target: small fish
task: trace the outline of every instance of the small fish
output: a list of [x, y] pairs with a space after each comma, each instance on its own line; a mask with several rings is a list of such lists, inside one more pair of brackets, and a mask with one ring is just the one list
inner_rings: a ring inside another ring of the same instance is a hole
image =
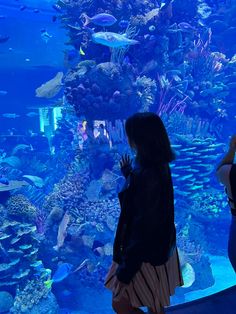
[[23, 250], [27, 250], [33, 246], [30, 244], [26, 244], [24, 245], [20, 245], [19, 248]]
[[39, 13], [40, 12], [39, 9], [34, 9], [33, 12], [35, 13]]
[[52, 272], [51, 269], [47, 269], [43, 268], [37, 271], [39, 272], [36, 272], [36, 275], [40, 276], [42, 279], [45, 278], [50, 278]]
[[129, 21], [127, 20], [121, 20], [118, 24], [120, 28], [123, 28], [124, 29], [128, 27], [129, 23]]
[[80, 55], [85, 56], [85, 52], [83, 50], [81, 46], [80, 45], [80, 50], [79, 51]]
[[53, 36], [49, 34], [46, 30], [47, 29], [42, 29], [41, 32], [41, 36], [42, 40], [46, 43], [48, 43], [48, 42]]
[[0, 43], [6, 43], [10, 38], [10, 36], [0, 35]]
[[142, 75], [148, 73], [149, 73], [156, 70], [159, 64], [158, 63], [156, 60], [152, 60], [148, 62], [144, 65], [144, 66], [141, 73]]
[[57, 20], [57, 16], [53, 15], [55, 16], [52, 16], [52, 22], [56, 22]]
[[149, 30], [150, 32], [154, 32], [156, 28], [154, 25], [150, 25], [152, 26], [149, 26]]
[[20, 7], [20, 11], [24, 11], [27, 7], [24, 5], [23, 5]]
[[188, 23], [186, 22], [182, 22], [178, 24], [179, 29], [184, 32], [195, 32], [196, 30], [196, 28], [195, 28]]
[[0, 90], [0, 96], [5, 96], [9, 93], [8, 92], [4, 90]]
[[0, 15], [0, 18], [1, 20], [6, 18], [6, 16], [4, 15]]
[[5, 185], [9, 185], [9, 180], [7, 178], [3, 177], [0, 178], [0, 183]]
[[136, 40], [135, 40], [127, 38], [125, 34], [121, 34], [110, 32], [99, 32], [92, 34], [92, 41], [98, 44], [104, 45], [111, 48], [119, 48], [131, 45], [134, 45], [140, 43]]
[[76, 25], [67, 24], [67, 27], [73, 30], [77, 31], [81, 31], [81, 27]]
[[196, 147], [191, 147], [187, 148], [181, 149], [181, 152], [186, 152], [191, 151], [196, 149]]
[[72, 272], [73, 265], [68, 263], [64, 263], [60, 265], [54, 274], [52, 278], [52, 279], [45, 281], [44, 283], [47, 288], [50, 289], [53, 283], [61, 282], [63, 280]]
[[8, 264], [12, 266], [13, 266], [19, 263], [20, 262], [20, 258], [16, 258], [18, 259], [13, 260]]
[[1, 233], [0, 236], [0, 241], [7, 239], [12, 236], [7, 234]]
[[43, 263], [40, 259], [39, 261], [37, 261], [34, 263], [30, 265], [32, 267], [39, 271], [39, 270], [43, 268]]
[[13, 113], [6, 113], [1, 115], [5, 118], [7, 118], [14, 119], [20, 117], [20, 115]]
[[53, 7], [52, 8], [56, 11], [60, 13], [61, 13], [62, 9], [60, 6], [61, 5], [55, 4], [51, 6]]
[[38, 113], [36, 112], [30, 112], [26, 114], [26, 116], [31, 118], [39, 116], [38, 115]]
[[92, 23], [99, 26], [111, 26], [117, 22], [117, 19], [112, 15], [105, 13], [98, 14], [92, 17], [91, 18], [84, 13], [80, 16], [85, 19], [85, 21], [83, 25], [85, 28], [88, 24]]

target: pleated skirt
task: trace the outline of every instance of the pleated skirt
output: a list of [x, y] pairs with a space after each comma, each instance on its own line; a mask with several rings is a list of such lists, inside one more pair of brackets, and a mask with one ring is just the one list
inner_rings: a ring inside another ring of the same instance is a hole
[[175, 288], [183, 285], [183, 281], [177, 248], [166, 263], [160, 266], [153, 266], [148, 263], [142, 263], [141, 269], [136, 273], [130, 284], [119, 290], [119, 282], [115, 274], [118, 266], [119, 265], [113, 262], [106, 278], [105, 282], [105, 286], [113, 292], [113, 300], [118, 302], [121, 298], [128, 300], [131, 306], [136, 308], [143, 307], [148, 307], [154, 312], [160, 312], [163, 307], [170, 305], [170, 296], [174, 294]]

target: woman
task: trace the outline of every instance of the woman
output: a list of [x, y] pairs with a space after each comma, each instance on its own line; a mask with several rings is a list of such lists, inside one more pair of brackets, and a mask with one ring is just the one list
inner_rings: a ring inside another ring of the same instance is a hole
[[125, 186], [119, 194], [121, 209], [114, 245], [113, 258], [113, 264], [107, 276], [105, 286], [113, 292], [113, 308], [116, 313], [123, 314], [144, 313], [139, 307], [145, 306], [149, 308], [149, 313], [164, 313], [164, 307], [170, 305], [170, 295], [174, 294], [175, 287], [183, 285], [176, 245], [176, 232], [174, 222], [174, 205], [173, 188], [169, 164], [174, 158], [166, 130], [160, 118], [155, 113], [138, 113], [128, 119], [125, 126], [129, 144], [136, 152], [135, 166], [132, 168], [129, 156], [124, 156], [121, 161], [121, 169], [126, 179]]
[[236, 148], [236, 135], [231, 138], [229, 149], [217, 169], [217, 175], [220, 182], [225, 186], [229, 201], [229, 204], [231, 208], [232, 217], [230, 231], [229, 236], [228, 249], [228, 253], [230, 261], [236, 273], [236, 164], [233, 164], [235, 156]]

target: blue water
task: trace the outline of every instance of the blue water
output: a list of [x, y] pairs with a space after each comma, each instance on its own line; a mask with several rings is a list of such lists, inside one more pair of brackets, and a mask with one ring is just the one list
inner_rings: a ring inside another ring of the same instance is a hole
[[[230, 135], [235, 133], [235, 91], [236, 87], [235, 36], [236, 1], [203, 1], [175, 0], [161, 13], [156, 10], [165, 1], [103, 1], [69, 0], [61, 1], [5, 0], [0, 2], [0, 37], [9, 36], [9, 40], [0, 44], [0, 178], [5, 178], [10, 184], [0, 184], [0, 313], [43, 313], [111, 314], [111, 293], [104, 288], [104, 279], [112, 259], [112, 245], [119, 212], [117, 194], [124, 182], [119, 169], [119, 161], [123, 152], [133, 154], [128, 147], [124, 129], [124, 120], [131, 114], [138, 111], [156, 111], [164, 121], [177, 157], [171, 166], [175, 192], [175, 219], [182, 266], [191, 264], [191, 274], [183, 274], [186, 286], [178, 289], [170, 301], [172, 305], [191, 301], [214, 293], [236, 284], [236, 278], [227, 256], [227, 245], [229, 226], [231, 217], [223, 187], [219, 185], [215, 173], [216, 166], [226, 151]], [[126, 30], [130, 39], [138, 40], [139, 44], [118, 51], [96, 43], [91, 40], [91, 33], [108, 32], [123, 34]], [[89, 25], [90, 29], [83, 28], [81, 14], [86, 13], [90, 16], [103, 12], [114, 15], [118, 22], [111, 26]], [[62, 263], [69, 263], [80, 270], [61, 274], [59, 282], [54, 282], [50, 289], [43, 283], [51, 278]], [[63, 79], [55, 84], [55, 78], [58, 72], [63, 72]], [[48, 32], [48, 41], [42, 40], [42, 31]], [[36, 90], [41, 86], [41, 97], [36, 97]], [[121, 26], [130, 23], [128, 30]]]

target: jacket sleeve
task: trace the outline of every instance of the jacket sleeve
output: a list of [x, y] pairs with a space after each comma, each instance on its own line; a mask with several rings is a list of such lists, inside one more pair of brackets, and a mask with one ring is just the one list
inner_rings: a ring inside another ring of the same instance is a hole
[[132, 207], [132, 216], [130, 228], [130, 233], [127, 245], [123, 253], [122, 263], [119, 266], [116, 273], [118, 280], [128, 285], [134, 276], [141, 267], [142, 259], [145, 254], [147, 247], [147, 243], [152, 242], [153, 228], [156, 228], [157, 218], [157, 210], [160, 197], [160, 190], [159, 183], [155, 180], [152, 179], [152, 174], [147, 173], [141, 176], [134, 176], [132, 179], [130, 202], [128, 206]]

